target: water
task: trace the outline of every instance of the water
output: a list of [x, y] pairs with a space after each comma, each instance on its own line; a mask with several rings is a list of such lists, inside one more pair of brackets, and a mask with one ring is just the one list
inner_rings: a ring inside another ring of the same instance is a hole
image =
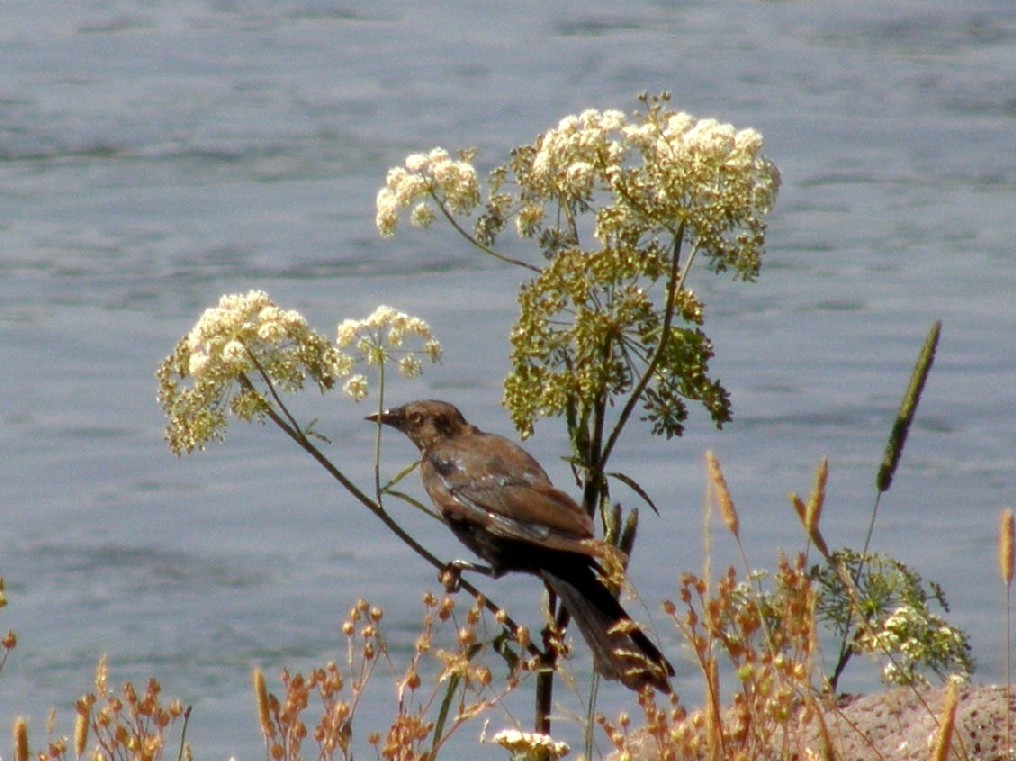
[[[860, 544], [873, 496], [873, 476], [910, 367], [932, 319], [944, 320], [943, 343], [898, 475], [879, 518], [876, 542], [952, 592], [953, 619], [971, 632], [985, 682], [1002, 678], [1002, 596], [994, 558], [997, 512], [1013, 500], [1016, 403], [1016, 282], [1012, 241], [1016, 235], [1016, 23], [1008, 0], [835, 3], [467, 3], [123, 2], [11, 2], [0, 13], [0, 484], [0, 568], [11, 599], [0, 626], [17, 630], [21, 641], [0, 680], [0, 722], [27, 714], [37, 744], [50, 706], [59, 709], [58, 731], [69, 732], [74, 699], [88, 687], [96, 660], [108, 652], [112, 682], [160, 677], [166, 693], [195, 706], [188, 736], [200, 757], [254, 759], [263, 754], [248, 688], [250, 669], [306, 668], [342, 654], [338, 628], [349, 605], [361, 595], [384, 607], [392, 647], [403, 652], [413, 640], [420, 593], [434, 578], [273, 429], [232, 428], [226, 445], [176, 461], [163, 446], [152, 371], [173, 344], [220, 294], [261, 287], [329, 333], [338, 321], [387, 302], [429, 319], [446, 347], [446, 363], [403, 394], [451, 397], [484, 429], [509, 432], [499, 401], [517, 274], [479, 259], [449, 233], [413, 231], [384, 242], [373, 231], [373, 199], [387, 169], [415, 149], [476, 146], [486, 167], [566, 114], [588, 107], [633, 109], [638, 91], [672, 90], [677, 107], [761, 130], [784, 176], [762, 279], [750, 287], [700, 275], [692, 285], [705, 296], [719, 375], [734, 395], [735, 422], [717, 434], [698, 415], [684, 439], [669, 445], [630, 437], [616, 462], [652, 492], [664, 516], [648, 517], [632, 575], [680, 669], [678, 689], [694, 691], [696, 679], [656, 607], [682, 570], [700, 568], [703, 450], [718, 452], [739, 505], [747, 548], [758, 566], [802, 545], [785, 493], [808, 490], [817, 459], [828, 454], [832, 468], [824, 527], [831, 544]], [[300, 409], [320, 417], [342, 467], [360, 481], [368, 477], [371, 432], [352, 403], [307, 397]], [[564, 438], [545, 423], [528, 446], [565, 485]], [[538, 592], [533, 581], [500, 581], [491, 592], [526, 619]], [[448, 558], [462, 554], [442, 528], [408, 518], [429, 547]], [[361, 727], [378, 729], [392, 706], [383, 692], [365, 707]], [[412, 457], [407, 445], [391, 441], [392, 466]], [[474, 753], [475, 730], [467, 728], [459, 754]], [[624, 706], [625, 694], [605, 689], [606, 706]], [[871, 687], [871, 672], [859, 663], [856, 685]]]

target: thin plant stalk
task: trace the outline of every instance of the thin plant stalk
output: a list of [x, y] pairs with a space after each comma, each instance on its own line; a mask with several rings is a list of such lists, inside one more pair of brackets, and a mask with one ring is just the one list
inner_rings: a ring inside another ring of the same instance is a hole
[[[1014, 527], [1014, 516], [1012, 508], [1006, 508], [1001, 512], [999, 530], [999, 562], [1000, 572], [1005, 588], [1005, 696], [1006, 706], [1010, 706], [1011, 686], [1011, 593], [1012, 583], [1016, 569], [1016, 531]], [[1006, 753], [1011, 749], [1011, 732], [1009, 712], [1006, 710], [1005, 743]]]
[[448, 209], [439, 194], [431, 188], [430, 195], [438, 209], [455, 230], [471, 244], [482, 252], [503, 262], [528, 269], [533, 272], [538, 274], [543, 271], [538, 267], [529, 263], [507, 256], [484, 244], [462, 226]]
[[[380, 505], [382, 501], [383, 490], [382, 489], [380, 469], [381, 455], [382, 424], [375, 425], [374, 460], [374, 472], [375, 500], [376, 504]], [[379, 362], [378, 366], [379, 380], [378, 378], [377, 408], [376, 410], [379, 420], [385, 409], [384, 399], [385, 379], [384, 362]]]
[[177, 757], [177, 761], [183, 761], [185, 757], [189, 755], [189, 749], [186, 742], [187, 729], [188, 729], [192, 706], [188, 706], [184, 711], [183, 716], [183, 723], [181, 731], [180, 744]]
[[607, 441], [598, 457], [596, 464], [601, 470], [605, 467], [622, 430], [649, 383], [668, 345], [675, 312], [677, 293], [683, 288], [691, 265], [694, 260], [697, 249], [693, 249], [683, 269], [680, 265], [680, 259], [685, 227], [683, 222], [675, 233], [672, 260], [672, 268], [667, 284], [667, 296], [660, 339], [650, 360], [638, 383], [630, 394]]

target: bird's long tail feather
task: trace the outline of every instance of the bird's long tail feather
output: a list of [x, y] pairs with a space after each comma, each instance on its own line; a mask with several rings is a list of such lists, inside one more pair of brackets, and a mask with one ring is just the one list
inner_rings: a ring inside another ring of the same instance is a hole
[[618, 680], [633, 690], [640, 690], [648, 685], [665, 692], [671, 691], [668, 678], [674, 675], [673, 667], [632, 619], [588, 563], [567, 562], [554, 564], [541, 572], [541, 576], [559, 598], [573, 619], [593, 653], [597, 671], [606, 679]]

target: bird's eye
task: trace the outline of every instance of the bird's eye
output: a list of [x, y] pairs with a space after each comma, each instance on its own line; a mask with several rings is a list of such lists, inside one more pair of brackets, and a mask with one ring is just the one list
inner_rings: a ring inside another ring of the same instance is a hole
[[412, 413], [409, 417], [409, 421], [412, 427], [418, 427], [422, 424], [423, 420], [423, 415], [417, 411], [416, 413]]

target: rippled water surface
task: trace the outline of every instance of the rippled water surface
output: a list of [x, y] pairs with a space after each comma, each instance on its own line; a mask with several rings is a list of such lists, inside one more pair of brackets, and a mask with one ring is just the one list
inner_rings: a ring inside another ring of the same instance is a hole
[[[108, 652], [112, 682], [160, 677], [167, 693], [195, 706], [188, 735], [199, 758], [257, 759], [263, 754], [249, 692], [250, 669], [306, 668], [343, 654], [338, 625], [360, 595], [385, 608], [389, 639], [398, 656], [412, 644], [422, 589], [435, 587], [433, 575], [272, 428], [234, 428], [225, 445], [176, 461], [163, 445], [152, 371], [219, 294], [261, 287], [329, 334], [337, 322], [386, 302], [429, 319], [446, 347], [446, 361], [406, 394], [448, 397], [485, 429], [509, 432], [499, 401], [518, 273], [479, 259], [450, 233], [411, 231], [385, 242], [375, 233], [373, 200], [387, 169], [415, 149], [476, 146], [486, 167], [564, 115], [588, 107], [634, 109], [637, 92], [671, 90], [678, 108], [761, 130], [784, 178], [760, 282], [749, 286], [699, 274], [691, 285], [705, 298], [718, 373], [734, 396], [735, 422], [717, 433], [698, 416], [683, 439], [669, 444], [633, 436], [617, 462], [653, 493], [663, 515], [646, 517], [632, 576], [679, 668], [679, 690], [698, 684], [655, 603], [673, 594], [677, 574], [701, 567], [702, 452], [716, 450], [739, 505], [747, 548], [759, 566], [803, 544], [785, 493], [806, 490], [821, 455], [832, 463], [824, 532], [833, 544], [860, 544], [874, 492], [873, 478], [910, 366], [933, 319], [944, 320], [943, 340], [895, 486], [883, 503], [875, 541], [951, 591], [954, 620], [971, 631], [985, 682], [1001, 679], [1003, 599], [994, 559], [997, 512], [1016, 500], [1016, 266], [1016, 24], [1010, 0], [875, 2], [396, 3], [209, 0], [65, 3], [11, 0], [0, 11], [0, 561], [10, 601], [0, 620], [21, 639], [0, 680], [0, 723], [27, 714], [38, 742], [50, 707], [58, 708], [64, 730], [101, 654]], [[357, 479], [369, 478], [371, 432], [352, 403], [308, 397], [300, 406], [334, 440], [334, 457]], [[545, 423], [527, 445], [567, 485], [561, 432]], [[537, 626], [535, 582], [508, 578], [490, 589]], [[427, 545], [449, 558], [462, 553], [442, 527], [409, 516]], [[381, 693], [364, 707], [363, 726], [377, 728], [391, 710], [392, 697]], [[412, 458], [407, 444], [391, 440], [392, 465]], [[604, 705], [623, 705], [626, 695], [605, 687]], [[872, 672], [859, 663], [856, 686], [871, 686]]]

